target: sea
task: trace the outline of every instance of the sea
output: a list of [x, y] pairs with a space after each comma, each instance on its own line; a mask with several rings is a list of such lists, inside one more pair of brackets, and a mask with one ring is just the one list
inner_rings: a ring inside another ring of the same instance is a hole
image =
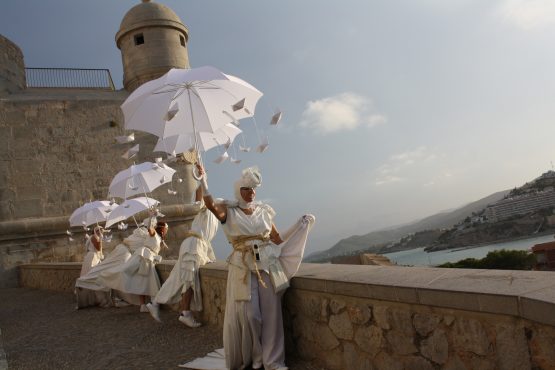
[[483, 245], [465, 247], [432, 252], [426, 252], [423, 248], [419, 248], [397, 252], [382, 254], [399, 265], [420, 266], [436, 266], [448, 262], [454, 262], [468, 258], [474, 258], [479, 259], [485, 257], [489, 252], [502, 249], [511, 250], [530, 250], [536, 244], [555, 241], [554, 235], [550, 234], [528, 238]]

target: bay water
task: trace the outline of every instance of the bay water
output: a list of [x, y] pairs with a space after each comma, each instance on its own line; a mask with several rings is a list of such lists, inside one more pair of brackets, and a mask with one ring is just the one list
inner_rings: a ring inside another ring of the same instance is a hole
[[423, 248], [419, 248], [408, 250], [384, 254], [383, 255], [399, 265], [424, 266], [436, 266], [448, 262], [456, 262], [463, 259], [470, 258], [480, 259], [486, 256], [488, 252], [502, 249], [511, 250], [528, 250], [536, 244], [555, 241], [554, 235], [550, 234], [529, 238], [509, 241], [492, 244], [451, 249], [427, 253]]

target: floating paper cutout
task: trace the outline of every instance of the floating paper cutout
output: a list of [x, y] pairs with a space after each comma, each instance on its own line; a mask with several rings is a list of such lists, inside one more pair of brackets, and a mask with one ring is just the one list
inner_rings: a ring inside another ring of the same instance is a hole
[[245, 104], [245, 98], [243, 98], [243, 99], [239, 101], [232, 106], [232, 108], [234, 112], [244, 108]]
[[119, 222], [117, 226], [119, 230], [126, 230], [128, 228], [128, 224], [123, 223], [125, 222]]
[[182, 183], [183, 181], [183, 179], [182, 178], [178, 178], [177, 181], [178, 183]]
[[156, 163], [162, 163], [163, 160], [162, 157], [156, 157], [155, 160]]
[[282, 112], [280, 111], [278, 111], [272, 116], [270, 124], [273, 125], [277, 125], [280, 121], [282, 117]]
[[217, 164], [220, 164], [229, 158], [229, 154], [226, 152], [224, 152], [224, 153], [214, 160], [213, 162]]
[[242, 160], [233, 158], [232, 156], [230, 159], [231, 164], [232, 163], [237, 164], [241, 163]]
[[130, 159], [134, 157], [139, 151], [139, 144], [137, 144], [125, 152], [122, 156], [125, 159]]
[[66, 234], [70, 236], [74, 234], [68, 230], [66, 230]]
[[69, 237], [68, 238], [69, 242], [73, 242], [75, 240], [73, 238]]
[[110, 206], [116, 203], [114, 198], [112, 198], [109, 203], [110, 205]]
[[179, 106], [177, 102], [174, 102], [176, 103], [172, 105], [166, 114], [164, 118], [167, 121], [171, 121], [179, 111]]
[[269, 144], [267, 136], [262, 142], [256, 149], [256, 150], [258, 153], [262, 153], [268, 149]]
[[104, 235], [103, 238], [104, 241], [108, 243], [110, 243], [112, 239], [112, 235]]
[[168, 194], [172, 195], [176, 195], [177, 193], [178, 192], [171, 189], [169, 189], [167, 190]]
[[251, 148], [249, 147], [239, 145], [239, 150], [243, 152], [250, 152]]
[[222, 111], [222, 113], [231, 119], [231, 122], [229, 122], [235, 125], [235, 126], [239, 126], [239, 124], [240, 124], [238, 120], [228, 112], [226, 111]]
[[118, 143], [121, 144], [129, 143], [134, 141], [135, 139], [134, 133], [129, 134], [131, 135], [116, 136], [115, 138]]
[[230, 147], [232, 143], [231, 138], [230, 140], [229, 136], [227, 142], [222, 146], [225, 148], [226, 152]]
[[163, 184], [167, 181], [167, 179], [165, 175], [160, 179], [160, 183]]

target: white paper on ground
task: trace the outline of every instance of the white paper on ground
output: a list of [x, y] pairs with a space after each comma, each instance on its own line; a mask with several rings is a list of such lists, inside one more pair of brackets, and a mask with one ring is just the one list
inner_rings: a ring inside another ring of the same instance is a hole
[[227, 370], [225, 362], [225, 353], [223, 348], [222, 348], [210, 353], [206, 356], [202, 358], [198, 358], [190, 362], [178, 365], [179, 367], [184, 368], [199, 370]]

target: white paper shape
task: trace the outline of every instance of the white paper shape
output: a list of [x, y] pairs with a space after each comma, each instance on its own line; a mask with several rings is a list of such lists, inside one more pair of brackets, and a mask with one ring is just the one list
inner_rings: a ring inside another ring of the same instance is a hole
[[69, 242], [73, 242], [75, 240], [73, 238], [69, 237], [68, 236]]
[[245, 98], [243, 98], [243, 99], [239, 101], [232, 106], [232, 109], [234, 112], [244, 108], [245, 104]]
[[228, 112], [226, 111], [222, 111], [223, 114], [227, 116], [231, 119], [230, 123], [234, 124], [235, 126], [239, 126], [239, 124], [240, 124], [238, 120]]
[[125, 159], [130, 159], [134, 157], [139, 151], [139, 144], [137, 144], [125, 152], [122, 156]]
[[258, 153], [262, 153], [267, 150], [267, 149], [269, 145], [268, 138], [265, 138], [262, 142], [256, 149], [256, 150]]
[[241, 163], [242, 160], [233, 158], [232, 156], [230, 159], [231, 164], [232, 163], [237, 164]]
[[183, 181], [183, 179], [182, 178], [178, 178], [177, 181], [178, 183], [182, 183]]
[[176, 115], [179, 111], [179, 106], [177, 102], [175, 102], [170, 108], [164, 117], [165, 121], [171, 121]]
[[272, 116], [270, 124], [273, 125], [277, 125], [280, 121], [282, 117], [282, 113], [283, 112], [279, 111]]
[[68, 230], [66, 230], [66, 234], [70, 236], [73, 235], [71, 234], [73, 233]]
[[243, 152], [250, 152], [251, 148], [249, 147], [247, 147], [239, 145], [239, 150]]
[[169, 189], [167, 190], [168, 194], [172, 195], [176, 195], [177, 193], [178, 192], [171, 189]]
[[228, 140], [223, 146], [227, 152], [227, 150], [228, 150], [232, 143], [231, 139], [229, 137]]
[[213, 162], [217, 164], [221, 164], [222, 163], [229, 158], [229, 154], [226, 152], [224, 152], [224, 153], [214, 160]]
[[115, 138], [118, 143], [121, 144], [129, 143], [134, 141], [135, 139], [134, 133], [129, 134], [131, 135], [116, 136]]
[[162, 157], [156, 157], [155, 160], [156, 163], [161, 163], [162, 161]]
[[160, 183], [163, 184], [167, 181], [167, 179], [165, 175], [160, 179]]

